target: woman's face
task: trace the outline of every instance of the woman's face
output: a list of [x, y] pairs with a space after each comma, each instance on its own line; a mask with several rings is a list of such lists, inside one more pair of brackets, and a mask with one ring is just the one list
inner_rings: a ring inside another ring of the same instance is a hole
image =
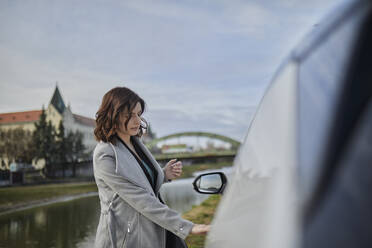
[[[132, 113], [128, 113], [127, 110], [121, 113], [120, 120], [120, 127], [118, 133], [119, 133], [132, 136], [136, 135], [139, 131], [141, 120], [140, 115], [141, 117], [142, 111], [141, 105], [138, 101], [135, 107], [132, 111]], [[125, 127], [125, 122], [126, 122], [128, 118], [129, 120], [128, 124], [126, 129]]]

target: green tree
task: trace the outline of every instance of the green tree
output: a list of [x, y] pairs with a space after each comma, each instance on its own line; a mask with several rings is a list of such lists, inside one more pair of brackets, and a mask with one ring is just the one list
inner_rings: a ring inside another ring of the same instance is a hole
[[21, 127], [7, 130], [0, 129], [0, 157], [7, 158], [8, 162], [8, 167], [13, 162], [32, 163], [33, 156], [32, 151], [32, 137], [31, 132], [23, 129]]
[[35, 129], [33, 133], [33, 136], [34, 156], [36, 160], [44, 159], [45, 161], [44, 173], [48, 175], [52, 172], [52, 163], [57, 161], [55, 153], [57, 149], [56, 148], [56, 132], [51, 122], [46, 120], [46, 115], [45, 110], [43, 106], [39, 121], [35, 125]]
[[76, 163], [82, 160], [83, 160], [87, 159], [87, 155], [85, 152], [86, 148], [83, 143], [83, 135], [81, 132], [77, 131], [75, 132], [69, 132], [66, 138], [67, 150], [67, 160], [73, 164], [73, 175], [75, 178], [76, 172]]
[[4, 146], [5, 140], [5, 129], [4, 131], [1, 127], [0, 130], [0, 154], [1, 162], [1, 166], [2, 168], [4, 163], [5, 164], [4, 160], [5, 154], [5, 144]]
[[65, 134], [65, 130], [62, 119], [59, 124], [58, 131], [56, 134], [56, 151], [55, 153], [57, 162], [62, 166], [62, 172], [64, 178], [65, 176], [66, 162], [67, 162], [68, 146], [67, 139]]

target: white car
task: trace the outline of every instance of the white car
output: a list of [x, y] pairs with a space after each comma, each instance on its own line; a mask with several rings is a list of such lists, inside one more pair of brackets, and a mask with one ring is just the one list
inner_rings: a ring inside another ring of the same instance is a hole
[[194, 186], [200, 193], [220, 193], [226, 188], [212, 223], [212, 228], [207, 237], [207, 248], [285, 248], [298, 247], [315, 248], [372, 247], [372, 70], [372, 1], [348, 1], [340, 6], [327, 16], [291, 54], [288, 59], [280, 68], [260, 104], [234, 162], [233, 173], [228, 183], [223, 173], [202, 175], [195, 179]]

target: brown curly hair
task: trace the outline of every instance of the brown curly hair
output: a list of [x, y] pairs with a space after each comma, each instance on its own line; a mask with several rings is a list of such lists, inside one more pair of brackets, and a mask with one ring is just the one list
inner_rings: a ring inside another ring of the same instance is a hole
[[[116, 136], [118, 127], [120, 127], [120, 114], [126, 110], [130, 114], [135, 107], [138, 102], [141, 104], [142, 114], [145, 110], [145, 101], [134, 92], [128, 88], [124, 87], [115, 87], [107, 92], [103, 97], [101, 105], [99, 109], [96, 114], [96, 127], [94, 131], [95, 138], [97, 141], [110, 142], [115, 143], [114, 137]], [[139, 137], [141, 137], [143, 133], [143, 129], [147, 129], [147, 123], [145, 119], [141, 116], [141, 122], [140, 129], [137, 135]], [[129, 117], [125, 122], [126, 129], [130, 119]]]

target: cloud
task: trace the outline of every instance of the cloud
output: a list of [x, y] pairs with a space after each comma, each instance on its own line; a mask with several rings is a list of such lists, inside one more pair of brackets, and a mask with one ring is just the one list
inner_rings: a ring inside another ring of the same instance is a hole
[[0, 1], [0, 55], [0, 112], [17, 111], [40, 108], [42, 104], [48, 104], [57, 80], [66, 103], [71, 102], [73, 112], [93, 118], [104, 93], [116, 86], [127, 86], [144, 98], [148, 104], [148, 114], [154, 125], [154, 131], [163, 135], [178, 131], [199, 130], [219, 133], [241, 139], [244, 134], [256, 107], [273, 74], [280, 62], [293, 46], [305, 27], [311, 25], [327, 3], [317, 0], [301, 4], [294, 1], [226, 1], [222, 0], [208, 1], [104, 1], [67, 1], [35, 1], [31, 2], [11, 1]]
[[255, 2], [239, 1], [215, 1], [211, 2], [205, 1], [199, 1], [198, 4], [191, 4], [187, 2], [161, 1], [156, 2], [150, 1], [129, 1], [122, 4], [143, 15], [165, 19], [177, 22], [180, 26], [185, 23], [192, 24], [195, 30], [202, 30], [208, 29], [213, 32], [220, 33], [232, 33], [256, 36], [264, 32], [263, 27], [276, 24], [276, 17], [269, 11], [261, 5]]

